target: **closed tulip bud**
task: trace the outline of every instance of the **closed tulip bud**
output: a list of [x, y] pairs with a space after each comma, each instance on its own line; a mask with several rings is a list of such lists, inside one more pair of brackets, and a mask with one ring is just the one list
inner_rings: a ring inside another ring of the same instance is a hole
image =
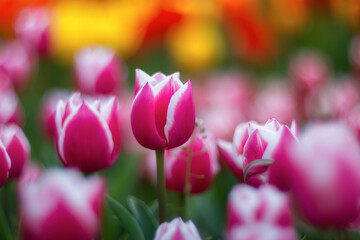
[[9, 174], [9, 171], [11, 167], [11, 162], [10, 158], [2, 141], [0, 139], [0, 187], [3, 186], [8, 178]]
[[54, 139], [56, 133], [55, 112], [56, 114], [57, 103], [61, 100], [66, 101], [67, 98], [68, 100], [69, 94], [67, 91], [63, 90], [52, 90], [49, 92], [43, 97], [41, 106], [39, 119], [40, 121], [40, 125], [44, 133], [52, 139]]
[[0, 124], [11, 123], [15, 123], [19, 125], [22, 125], [23, 119], [23, 112], [21, 104], [12, 86], [12, 84], [10, 80], [5, 74], [0, 71]]
[[49, 33], [50, 17], [49, 10], [45, 7], [28, 7], [21, 11], [18, 16], [16, 20], [14, 28], [17, 36], [25, 42], [26, 42], [31, 46], [37, 49], [40, 54], [45, 55], [49, 53], [50, 48], [49, 37]]
[[190, 80], [184, 85], [179, 79], [178, 72], [166, 77], [163, 73], [157, 73], [152, 76], [148, 75], [139, 69], [136, 70], [135, 91], [135, 98], [132, 105], [131, 116], [131, 123], [134, 136], [143, 147], [155, 150], [166, 149], [170, 149], [184, 144], [190, 137], [194, 129], [195, 123], [195, 112], [192, 91], [192, 86]]
[[264, 185], [257, 189], [247, 185], [242, 184], [234, 187], [231, 191], [228, 199], [227, 208], [227, 226], [226, 231], [227, 235], [227, 239], [233, 239], [248, 240], [252, 239], [257, 240], [269, 239], [273, 240], [282, 239], [287, 240], [296, 239], [295, 231], [292, 225], [292, 218], [288, 199], [286, 195], [270, 185]]
[[341, 227], [346, 225], [357, 216], [360, 197], [360, 151], [359, 146], [354, 136], [351, 132], [345, 125], [338, 123], [328, 123], [330, 124], [314, 125], [308, 128], [300, 138], [300, 143], [294, 145], [291, 154], [293, 167], [291, 173], [291, 191], [295, 204], [299, 209], [303, 216], [311, 223], [318, 226], [336, 226]]
[[157, 230], [155, 234], [154, 240], [201, 240], [200, 234], [199, 233], [196, 227], [192, 221], [190, 220], [187, 222], [183, 222], [183, 220], [179, 217], [178, 217], [169, 222], [165, 222], [160, 225]]
[[9, 177], [12, 178], [18, 179], [22, 173], [23, 169], [26, 167], [30, 160], [30, 145], [26, 137], [20, 127], [15, 124], [10, 124], [8, 125], [4, 125], [0, 127], [0, 138], [10, 158], [11, 162], [11, 167], [9, 173]]
[[[285, 150], [286, 143], [297, 139], [298, 129], [296, 123], [293, 121], [291, 128], [281, 124], [275, 119], [269, 119], [265, 125], [260, 125], [254, 122], [250, 122], [239, 124], [235, 131], [233, 141], [232, 143], [221, 140], [218, 141], [219, 152], [221, 156], [230, 169], [241, 182], [245, 181], [254, 186], [258, 186], [268, 181], [269, 167], [273, 161], [277, 162], [277, 156], [280, 156]], [[255, 161], [262, 159], [271, 160], [258, 163], [252, 163]]]
[[114, 50], [101, 46], [96, 46], [92, 47], [86, 47], [80, 50], [75, 56], [74, 63], [74, 67], [76, 84], [80, 91], [90, 94], [115, 94], [119, 91], [123, 84], [124, 80], [124, 70], [122, 64], [117, 57]]
[[56, 143], [58, 154], [65, 167], [75, 167], [80, 169], [84, 172], [93, 172], [103, 169], [112, 165], [118, 157], [122, 138], [121, 133], [120, 110], [119, 103], [116, 97], [98, 98], [99, 99], [89, 98], [81, 98], [80, 93], [75, 93], [65, 102], [60, 100], [57, 106], [55, 118], [57, 130]]
[[62, 239], [77, 240], [86, 240], [97, 239], [100, 228], [100, 213], [105, 192], [105, 183], [101, 178], [97, 177], [84, 178], [80, 173], [73, 170], [55, 169], [44, 171], [38, 180], [34, 179], [29, 181], [20, 189], [19, 196], [20, 208], [22, 219], [22, 229], [25, 240], [58, 240]]
[[[200, 130], [196, 131], [195, 135], [191, 138], [183, 145], [165, 152], [165, 175], [167, 188], [182, 193], [186, 193], [186, 182], [187, 170], [190, 170], [189, 181], [189, 193], [195, 194], [196, 193], [200, 193], [205, 191], [211, 186], [212, 181], [219, 169], [219, 166], [217, 160], [217, 152], [215, 140], [213, 138], [209, 133]], [[188, 166], [190, 163], [190, 169]]]
[[9, 77], [14, 87], [18, 90], [22, 90], [26, 88], [29, 84], [29, 83], [35, 62], [35, 58], [34, 54], [30, 51], [29, 47], [20, 41], [17, 40], [4, 44], [0, 50], [0, 69], [6, 73]]

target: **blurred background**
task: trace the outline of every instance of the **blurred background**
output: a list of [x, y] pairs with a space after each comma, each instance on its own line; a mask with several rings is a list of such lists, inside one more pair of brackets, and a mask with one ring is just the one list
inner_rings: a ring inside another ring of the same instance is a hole
[[[132, 138], [128, 119], [135, 79], [135, 69], [139, 68], [150, 74], [160, 71], [167, 75], [179, 71], [183, 82], [189, 79], [193, 82], [197, 116], [202, 118], [206, 127], [219, 139], [231, 140], [235, 126], [242, 121], [254, 120], [264, 122], [271, 117], [276, 117], [280, 122], [290, 124], [294, 118], [301, 125], [308, 121], [322, 121], [332, 119], [343, 119], [351, 124], [356, 132], [360, 127], [360, 108], [357, 104], [359, 99], [360, 47], [360, 0], [218, 0], [184, 0], [180, 1], [144, 0], [0, 0], [0, 68], [10, 76], [20, 102], [22, 112], [16, 121], [22, 125], [31, 145], [32, 161], [44, 166], [61, 165], [52, 141], [46, 138], [39, 115], [42, 110], [44, 97], [50, 89], [73, 89], [77, 87], [74, 81], [74, 56], [82, 47], [100, 45], [114, 49], [121, 63], [123, 88], [118, 92], [124, 109], [125, 129], [125, 143], [120, 158], [114, 166], [102, 172], [108, 178], [108, 193], [123, 202], [130, 193], [150, 204], [156, 197], [156, 191], [152, 184], [141, 179], [142, 174], [140, 170], [145, 153], [133, 150], [139, 148]], [[213, 239], [221, 239], [223, 234], [225, 203], [229, 188], [238, 181], [224, 167], [214, 181], [214, 187], [204, 194], [192, 198], [192, 217], [203, 236], [209, 236]], [[104, 239], [121, 235], [121, 230], [111, 227], [111, 221], [104, 221]], [[176, 194], [170, 198], [177, 198]]]

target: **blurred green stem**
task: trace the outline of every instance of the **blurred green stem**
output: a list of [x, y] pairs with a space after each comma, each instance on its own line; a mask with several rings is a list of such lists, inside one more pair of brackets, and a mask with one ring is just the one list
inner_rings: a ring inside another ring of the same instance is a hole
[[156, 150], [157, 170], [157, 192], [158, 196], [159, 214], [159, 222], [161, 223], [166, 221], [166, 215], [167, 217], [166, 210], [166, 189], [165, 182], [164, 163], [164, 150]]

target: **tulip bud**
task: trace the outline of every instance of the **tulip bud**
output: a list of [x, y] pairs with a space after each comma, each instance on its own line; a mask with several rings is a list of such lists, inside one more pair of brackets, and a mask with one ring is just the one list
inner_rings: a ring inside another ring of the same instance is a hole
[[360, 151], [359, 146], [355, 138], [351, 132], [345, 125], [338, 123], [328, 123], [330, 124], [314, 125], [308, 128], [300, 139], [300, 144], [295, 144], [291, 152], [291, 162], [293, 165], [291, 173], [291, 191], [295, 203], [304, 217], [312, 224], [320, 226], [344, 226], [356, 217], [360, 198]]
[[10, 158], [11, 162], [11, 167], [9, 173], [9, 177], [17, 179], [19, 178], [24, 168], [29, 163], [30, 157], [30, 145], [26, 137], [20, 127], [15, 124], [11, 124], [7, 125], [0, 126], [0, 138]]
[[295, 231], [292, 225], [292, 218], [288, 199], [286, 195], [270, 185], [264, 185], [257, 189], [247, 185], [242, 184], [234, 187], [231, 191], [228, 199], [227, 208], [227, 228], [226, 226], [227, 239], [236, 240], [234, 239], [245, 240], [251, 239], [258, 240], [277, 240], [281, 239], [288, 240], [296, 239]]
[[32, 71], [34, 66], [35, 58], [33, 54], [27, 46], [23, 43], [19, 41], [15, 41], [4, 44], [0, 50], [0, 69], [6, 73], [9, 77], [12, 82], [14, 87], [18, 90], [23, 90], [28, 86]]
[[15, 123], [19, 125], [22, 125], [23, 114], [23, 110], [22, 109], [21, 104], [13, 88], [10, 80], [5, 74], [0, 71], [0, 124], [9, 123]]
[[50, 18], [48, 10], [46, 7], [28, 7], [20, 12], [14, 26], [16, 34], [17, 34], [18, 38], [23, 40], [23, 41], [28, 43], [32, 47], [36, 48], [39, 53], [44, 55], [48, 54], [50, 46], [49, 41], [49, 32]]
[[96, 99], [90, 98], [81, 98], [79, 93], [75, 93], [65, 102], [60, 100], [57, 106], [55, 115], [57, 132], [56, 135], [56, 145], [59, 156], [65, 167], [76, 167], [80, 169], [84, 172], [91, 172], [100, 170], [110, 166], [115, 162], [119, 154], [121, 142], [121, 123], [119, 103], [116, 97], [100, 98]]
[[186, 193], [186, 176], [189, 163], [190, 165], [189, 182], [190, 188], [188, 192], [194, 194], [206, 191], [210, 186], [214, 177], [219, 170], [219, 166], [217, 160], [217, 153], [216, 144], [211, 134], [198, 130], [192, 138], [191, 138], [183, 145], [165, 152], [165, 170], [166, 184], [167, 188], [182, 193]]
[[78, 52], [75, 56], [74, 62], [74, 66], [76, 85], [82, 92], [90, 94], [113, 94], [117, 93], [123, 84], [124, 80], [124, 68], [123, 70], [122, 65], [113, 50], [105, 47], [99, 46], [94, 47], [88, 47], [84, 48]]
[[11, 162], [10, 158], [2, 141], [0, 139], [0, 187], [4, 185], [9, 175], [9, 171], [11, 167]]
[[[250, 122], [239, 124], [235, 131], [233, 141], [232, 143], [221, 140], [218, 141], [218, 144], [220, 155], [231, 170], [240, 181], [246, 180], [246, 182], [254, 186], [258, 186], [268, 181], [268, 167], [273, 163], [270, 161], [266, 161], [253, 165], [255, 160], [266, 159], [277, 161], [277, 157], [285, 151], [284, 146], [288, 141], [295, 140], [298, 133], [297, 125], [293, 121], [291, 128], [281, 124], [275, 119], [269, 119], [264, 126], [258, 124], [255, 122]], [[248, 170], [244, 176], [246, 168]]]
[[134, 136], [143, 147], [155, 150], [164, 149], [170, 149], [184, 144], [190, 137], [194, 129], [195, 123], [195, 112], [192, 91], [192, 86], [190, 80], [184, 85], [179, 79], [178, 72], [166, 77], [163, 73], [157, 73], [152, 76], [148, 75], [139, 69], [136, 70], [135, 91], [135, 98], [133, 102], [131, 113], [131, 123]]
[[25, 240], [30, 240], [67, 239], [71, 240], [86, 239], [97, 239], [100, 228], [100, 212], [105, 192], [105, 183], [101, 178], [97, 177], [84, 178], [81, 174], [73, 170], [53, 169], [43, 173], [38, 180], [30, 181], [20, 189], [19, 200], [22, 219], [22, 229]]
[[55, 112], [56, 112], [57, 104], [60, 100], [66, 101], [66, 100], [69, 96], [68, 92], [64, 90], [52, 90], [49, 92], [43, 97], [40, 112], [40, 125], [44, 133], [52, 139], [55, 137], [56, 133]]
[[154, 240], [201, 240], [201, 237], [196, 227], [192, 221], [190, 220], [187, 222], [183, 222], [183, 220], [179, 217], [178, 217], [169, 222], [165, 222], [160, 225], [157, 230], [155, 234]]

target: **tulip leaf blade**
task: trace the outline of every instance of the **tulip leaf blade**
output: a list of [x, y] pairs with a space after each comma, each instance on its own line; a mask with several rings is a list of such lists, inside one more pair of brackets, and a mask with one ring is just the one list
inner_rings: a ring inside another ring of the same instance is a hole
[[128, 205], [138, 223], [142, 229], [143, 232], [146, 240], [151, 240], [154, 238], [154, 234], [158, 225], [158, 223], [156, 219], [148, 206], [142, 201], [132, 196], [131, 195], [128, 199]]
[[110, 207], [121, 224], [124, 228], [129, 234], [131, 239], [136, 240], [145, 240], [144, 235], [141, 228], [134, 217], [131, 214], [126, 208], [117, 201], [108, 195], [107, 196], [107, 201]]
[[12, 236], [10, 229], [10, 228], [6, 219], [5, 213], [4, 212], [2, 208], [0, 208], [0, 230], [1, 228], [0, 235], [0, 239], [9, 240], [13, 239]]
[[251, 162], [245, 167], [244, 172], [244, 182], [246, 183], [247, 178], [254, 173], [254, 169], [258, 168], [267, 167], [271, 165], [274, 161], [273, 159], [258, 159]]

